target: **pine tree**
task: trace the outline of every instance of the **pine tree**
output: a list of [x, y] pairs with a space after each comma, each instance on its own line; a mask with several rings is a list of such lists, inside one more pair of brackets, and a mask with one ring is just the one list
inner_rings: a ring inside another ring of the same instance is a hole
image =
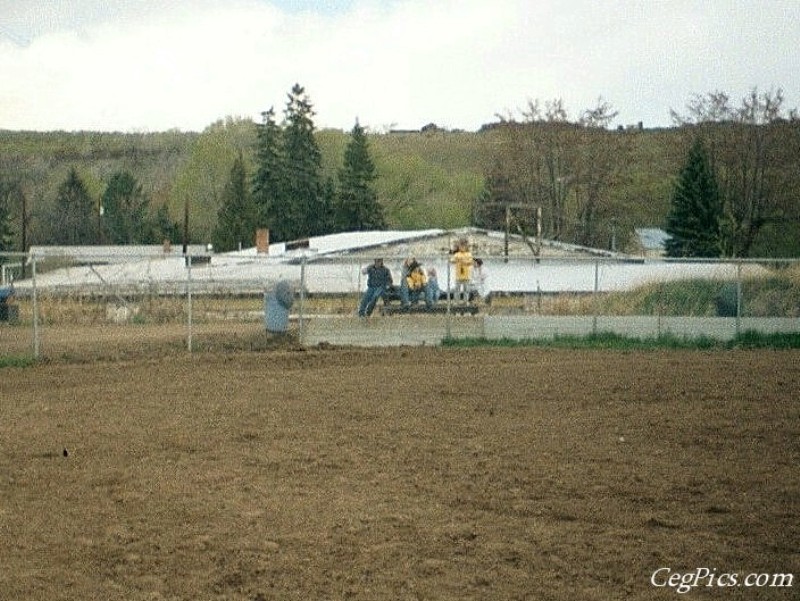
[[112, 176], [102, 197], [102, 217], [103, 233], [109, 243], [116, 244], [131, 244], [147, 242], [149, 237], [148, 210], [149, 201], [142, 191], [142, 187], [129, 172], [117, 172]]
[[339, 191], [336, 197], [334, 216], [335, 223], [334, 228], [338, 231], [381, 229], [386, 227], [383, 211], [372, 185], [376, 178], [375, 166], [370, 156], [367, 137], [363, 128], [356, 122], [351, 132], [351, 138], [346, 148], [342, 167], [339, 172]]
[[[11, 250], [11, 234], [9, 222], [9, 211], [8, 204], [5, 194], [0, 200], [0, 251], [7, 251]], [[3, 261], [2, 257], [0, 257], [0, 261]]]
[[237, 249], [241, 246], [246, 246], [252, 243], [259, 221], [257, 209], [247, 188], [246, 182], [247, 177], [241, 152], [234, 161], [230, 174], [222, 193], [221, 206], [218, 213], [218, 219], [213, 238], [214, 248], [223, 252]]
[[330, 194], [322, 177], [321, 154], [315, 138], [315, 129], [313, 121], [313, 108], [305, 91], [299, 84], [295, 84], [289, 94], [285, 112], [285, 128], [283, 134], [283, 146], [285, 154], [286, 184], [282, 216], [286, 222], [284, 239], [307, 237], [325, 233], [330, 230], [332, 220]]
[[151, 230], [151, 241], [155, 243], [162, 243], [166, 241], [173, 243], [177, 243], [181, 237], [181, 228], [179, 224], [170, 217], [168, 208], [165, 204], [159, 206], [153, 219]]
[[[17, 197], [21, 195], [21, 191], [18, 184], [14, 183], [8, 183], [0, 181], [0, 251], [11, 251], [13, 248], [13, 237], [11, 225], [11, 220], [12, 206]], [[0, 263], [4, 260], [0, 257]]]
[[679, 176], [672, 195], [671, 208], [667, 221], [666, 232], [671, 235], [666, 244], [667, 255], [677, 257], [715, 257], [721, 255], [721, 239], [720, 230], [722, 215], [722, 207], [716, 179], [706, 151], [701, 141], [697, 139], [690, 149], [686, 163]]
[[51, 217], [50, 229], [50, 241], [55, 244], [70, 245], [84, 245], [96, 243], [98, 230], [96, 222], [97, 214], [94, 203], [90, 197], [84, 183], [78, 174], [75, 168], [71, 168], [66, 180], [59, 186], [54, 210]]
[[285, 240], [290, 238], [289, 221], [283, 207], [285, 195], [286, 172], [282, 144], [282, 132], [275, 120], [275, 111], [271, 108], [262, 113], [262, 123], [257, 125], [256, 169], [252, 182], [252, 201], [255, 207], [258, 227], [269, 227], [272, 240]]

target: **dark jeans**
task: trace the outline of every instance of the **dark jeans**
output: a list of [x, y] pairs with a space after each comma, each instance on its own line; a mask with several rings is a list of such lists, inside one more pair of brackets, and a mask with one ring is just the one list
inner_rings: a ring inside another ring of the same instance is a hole
[[373, 312], [378, 299], [384, 296], [386, 289], [383, 285], [379, 287], [368, 287], [362, 296], [358, 311], [360, 317], [370, 316]]

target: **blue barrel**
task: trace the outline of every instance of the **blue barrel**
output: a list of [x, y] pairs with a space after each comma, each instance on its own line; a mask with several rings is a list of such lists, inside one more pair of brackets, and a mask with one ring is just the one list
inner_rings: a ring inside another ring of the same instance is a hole
[[268, 291], [265, 295], [265, 302], [264, 313], [265, 327], [268, 332], [279, 333], [284, 333], [288, 330], [289, 318], [289, 312], [294, 299], [294, 294], [289, 283], [285, 281], [279, 281], [272, 290]]
[[0, 322], [14, 322], [18, 320], [18, 307], [10, 304], [8, 302], [14, 294], [14, 289], [10, 286], [0, 287]]

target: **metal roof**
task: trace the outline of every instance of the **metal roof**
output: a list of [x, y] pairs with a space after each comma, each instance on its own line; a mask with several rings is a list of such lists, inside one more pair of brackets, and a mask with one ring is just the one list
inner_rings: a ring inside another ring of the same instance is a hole
[[[449, 242], [465, 236], [475, 245], [475, 255], [484, 259], [485, 293], [540, 293], [608, 291], [629, 289], [650, 282], [692, 278], [736, 279], [736, 265], [732, 263], [653, 261], [563, 244], [547, 243], [547, 253], [537, 259], [522, 240], [514, 240], [516, 254], [506, 257], [501, 254], [505, 241], [502, 233], [467, 228], [462, 230], [439, 230], [354, 232], [311, 238], [307, 248], [287, 251], [284, 244], [271, 244], [268, 254], [258, 254], [255, 249], [208, 255], [188, 272], [186, 258], [173, 254], [134, 255], [130, 249], [115, 254], [129, 260], [103, 261], [101, 252], [95, 255], [96, 263], [72, 265], [37, 275], [37, 286], [43, 289], [90, 292], [157, 290], [162, 293], [184, 293], [189, 277], [194, 291], [236, 292], [265, 290], [281, 279], [299, 283], [304, 263], [306, 289], [312, 293], [351, 293], [359, 291], [365, 284], [361, 270], [373, 257], [382, 256], [395, 278], [399, 281], [403, 259], [416, 256], [426, 268], [433, 267], [438, 271], [440, 287], [446, 288], [449, 269]], [[30, 289], [31, 280], [20, 280], [14, 284], [21, 294]], [[747, 271], [764, 270], [756, 265], [748, 265]], [[77, 254], [85, 259], [91, 254]]]
[[664, 250], [666, 247], [666, 242], [670, 239], [670, 235], [662, 229], [658, 228], [635, 228], [634, 231], [640, 243], [645, 250]]

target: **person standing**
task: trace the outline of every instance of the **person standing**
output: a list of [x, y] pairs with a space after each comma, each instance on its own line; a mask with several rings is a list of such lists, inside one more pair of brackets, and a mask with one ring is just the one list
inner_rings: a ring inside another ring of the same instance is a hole
[[412, 263], [416, 260], [412, 258], [406, 258], [401, 265], [401, 269], [399, 285], [399, 292], [401, 303], [405, 307], [409, 302], [408, 276], [410, 272]]
[[473, 278], [474, 284], [474, 288], [481, 300], [482, 300], [488, 304], [486, 281], [487, 273], [484, 267], [484, 263], [482, 259], [476, 257], [474, 260]]
[[469, 249], [468, 242], [462, 238], [459, 242], [456, 250], [450, 260], [454, 264], [455, 270], [455, 275], [456, 291], [461, 301], [465, 303], [469, 301], [469, 291], [471, 280], [471, 275], [473, 264], [473, 257]]
[[362, 273], [367, 274], [367, 288], [362, 296], [358, 311], [359, 317], [367, 317], [371, 315], [379, 298], [383, 297], [388, 289], [392, 284], [392, 278], [390, 270], [384, 266], [383, 258], [376, 258], [373, 264], [362, 269]]
[[425, 301], [428, 308], [430, 309], [436, 306], [440, 293], [436, 269], [432, 267], [427, 270], [427, 281]]

